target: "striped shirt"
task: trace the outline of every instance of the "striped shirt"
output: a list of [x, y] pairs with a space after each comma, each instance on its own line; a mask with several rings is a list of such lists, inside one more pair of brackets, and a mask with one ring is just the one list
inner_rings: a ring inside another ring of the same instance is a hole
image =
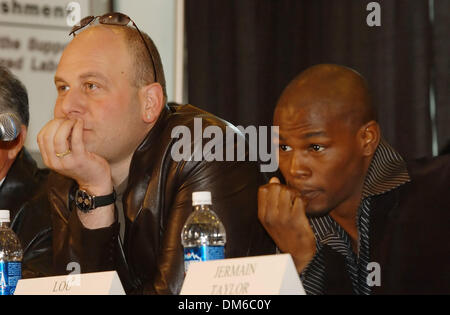
[[371, 207], [371, 197], [385, 193], [398, 187], [410, 180], [405, 163], [400, 155], [385, 141], [381, 140], [372, 160], [364, 182], [362, 200], [358, 209], [357, 217], [358, 243], [358, 252], [356, 255], [352, 249], [350, 237], [342, 227], [334, 221], [330, 215], [309, 218], [316, 240], [316, 254], [312, 260], [300, 275], [304, 287], [307, 294], [323, 294], [325, 289], [325, 263], [322, 248], [326, 245], [344, 257], [346, 268], [351, 280], [354, 294], [363, 294], [367, 295], [371, 293], [371, 288], [366, 281], [369, 274], [367, 267], [369, 263], [370, 252], [369, 243], [369, 223]]

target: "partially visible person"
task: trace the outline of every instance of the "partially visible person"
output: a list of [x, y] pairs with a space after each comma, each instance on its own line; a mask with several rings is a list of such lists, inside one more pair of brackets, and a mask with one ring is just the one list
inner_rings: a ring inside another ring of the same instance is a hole
[[49, 170], [40, 170], [31, 156], [24, 146], [29, 122], [29, 112], [28, 97], [26, 89], [23, 85], [9, 70], [0, 66], [0, 114], [10, 113], [15, 116], [20, 124], [20, 133], [13, 141], [0, 141], [0, 209], [10, 210], [11, 220], [11, 227], [19, 237], [24, 251], [23, 266], [23, 278], [52, 274], [51, 253], [51, 222], [46, 187]]
[[281, 251], [292, 254], [307, 294], [419, 294], [450, 293], [450, 224], [450, 156], [406, 162], [382, 137], [366, 82], [357, 72], [342, 66], [325, 64], [309, 68], [296, 77], [282, 93], [274, 112], [274, 124], [279, 126], [279, 165], [285, 185], [276, 177], [259, 189], [259, 218]]
[[[127, 26], [130, 18], [121, 13], [111, 13], [98, 18], [102, 25], [88, 26], [97, 19], [84, 19], [73, 31], [80, 31], [63, 52], [55, 76], [55, 83], [58, 94], [54, 110], [54, 118], [46, 124], [37, 137], [45, 165], [52, 169], [49, 186], [54, 232], [54, 261], [59, 273], [67, 273], [66, 266], [72, 262], [80, 263], [81, 273], [117, 270], [127, 294], [178, 294], [184, 279], [183, 249], [181, 245], [181, 230], [192, 209], [192, 192], [206, 190], [212, 193], [214, 209], [225, 226], [227, 237], [225, 252], [227, 258], [272, 253], [276, 248], [258, 221], [256, 199], [260, 176], [258, 166], [255, 162], [209, 161], [194, 158], [194, 151], [209, 155], [212, 151], [194, 144], [186, 159], [177, 160], [171, 155], [177, 141], [171, 137], [178, 127], [194, 135], [212, 125], [224, 131], [229, 124], [211, 114], [189, 105], [168, 106], [163, 68], [159, 54], [152, 40], [134, 26]], [[196, 132], [195, 117], [203, 123]], [[94, 203], [101, 196], [103, 201]]]

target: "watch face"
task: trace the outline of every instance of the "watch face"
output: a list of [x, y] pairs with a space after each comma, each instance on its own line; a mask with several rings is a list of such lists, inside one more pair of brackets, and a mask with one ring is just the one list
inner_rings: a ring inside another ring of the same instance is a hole
[[80, 189], [76, 191], [75, 201], [76, 205], [81, 211], [86, 212], [93, 209], [94, 208], [93, 203], [93, 197], [89, 195], [86, 191]]

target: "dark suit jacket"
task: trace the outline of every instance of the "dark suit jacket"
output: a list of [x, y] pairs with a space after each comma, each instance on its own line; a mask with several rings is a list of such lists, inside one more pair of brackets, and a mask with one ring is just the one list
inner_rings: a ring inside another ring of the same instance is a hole
[[[422, 159], [406, 164], [412, 181], [384, 194], [374, 197], [370, 220], [370, 261], [379, 263], [381, 271], [381, 286], [373, 288], [373, 294], [450, 294], [450, 156], [444, 156], [433, 159]], [[345, 270], [344, 257], [325, 245], [324, 251], [326, 266], [326, 294], [352, 294], [351, 282]]]
[[6, 177], [0, 189], [0, 209], [10, 210], [11, 216], [11, 227], [19, 237], [24, 252], [23, 263], [23, 278], [48, 275], [52, 274], [51, 233], [51, 223], [48, 199], [47, 196], [47, 184], [48, 170], [44, 170], [38, 169], [36, 163], [24, 147], [17, 156]]
[[127, 293], [174, 294], [179, 293], [184, 277], [183, 250], [181, 244], [181, 230], [187, 218], [192, 211], [192, 192], [207, 190], [212, 192], [213, 208], [225, 226], [227, 237], [225, 252], [227, 258], [275, 253], [275, 246], [260, 224], [257, 217], [257, 192], [261, 177], [257, 163], [251, 162], [225, 162], [187, 161], [175, 162], [171, 156], [171, 149], [175, 141], [171, 137], [172, 129], [177, 126], [187, 126], [194, 140], [194, 117], [202, 118], [203, 128], [210, 126], [219, 126], [225, 136], [225, 128], [230, 124], [192, 106], [182, 106], [166, 107], [147, 137], [135, 152], [131, 163], [127, 187], [122, 199], [126, 222], [125, 238], [123, 246], [118, 240], [118, 224], [100, 230], [86, 230], [80, 222], [73, 201], [73, 197], [76, 186], [73, 180], [54, 174], [50, 178], [50, 197], [54, 231], [53, 236], [54, 264], [59, 273], [67, 273], [65, 269], [69, 262], [80, 262], [82, 273], [109, 270], [117, 270]]

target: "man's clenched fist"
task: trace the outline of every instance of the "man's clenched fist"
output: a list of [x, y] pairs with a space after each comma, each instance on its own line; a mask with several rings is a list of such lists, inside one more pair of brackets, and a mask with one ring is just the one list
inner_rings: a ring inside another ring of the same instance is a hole
[[280, 250], [285, 253], [290, 253], [293, 258], [299, 273], [303, 270], [312, 259], [316, 251], [316, 244], [314, 234], [305, 213], [305, 204], [298, 192], [280, 183], [280, 181], [275, 177], [270, 180], [269, 184], [260, 187], [258, 193], [258, 215], [259, 219]]

